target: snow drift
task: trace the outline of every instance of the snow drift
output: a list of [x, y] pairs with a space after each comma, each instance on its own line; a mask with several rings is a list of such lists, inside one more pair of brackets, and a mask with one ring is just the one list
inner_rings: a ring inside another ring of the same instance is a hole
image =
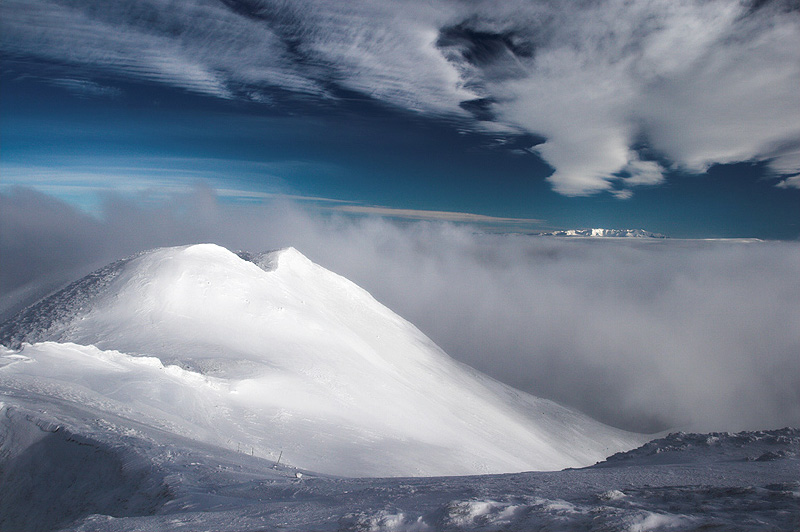
[[[29, 396], [28, 405], [76, 405], [138, 431], [147, 426], [152, 439], [166, 434], [284, 462], [303, 469], [348, 476], [414, 476], [474, 474], [558, 469], [588, 465], [644, 442], [644, 437], [611, 428], [560, 405], [514, 390], [452, 360], [427, 337], [353, 283], [317, 265], [292, 248], [261, 255], [235, 254], [218, 246], [205, 244], [155, 250], [107, 266], [20, 313], [0, 328], [0, 342], [21, 352], [6, 352], [0, 372], [0, 400], [14, 404]], [[59, 422], [76, 425], [78, 415], [65, 413]]]

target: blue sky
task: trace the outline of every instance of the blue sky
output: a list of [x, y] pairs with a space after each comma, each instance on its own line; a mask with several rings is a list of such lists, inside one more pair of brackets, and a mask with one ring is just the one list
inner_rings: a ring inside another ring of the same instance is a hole
[[105, 193], [134, 196], [146, 190], [150, 201], [204, 181], [225, 202], [248, 204], [287, 196], [314, 210], [418, 219], [446, 219], [518, 232], [587, 227], [641, 228], [677, 237], [749, 237], [795, 239], [800, 235], [800, 28], [797, 9], [784, 2], [588, 2], [579, 7], [547, 2], [347, 2], [273, 2], [245, 0], [169, 2], [7, 1], [2, 2], [2, 79], [0, 132], [2, 187], [30, 186], [92, 211]]

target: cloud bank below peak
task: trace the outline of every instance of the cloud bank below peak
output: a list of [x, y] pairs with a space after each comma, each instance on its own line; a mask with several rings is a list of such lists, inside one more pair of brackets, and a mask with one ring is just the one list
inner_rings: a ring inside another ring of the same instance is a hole
[[523, 131], [547, 140], [532, 149], [554, 169], [548, 181], [561, 194], [577, 196], [607, 191], [625, 199], [633, 187], [660, 184], [667, 169], [701, 173], [714, 164], [756, 160], [769, 162], [782, 187], [796, 187], [800, 166], [800, 23], [800, 13], [787, 2], [666, 1], [631, 3], [620, 0], [604, 0], [577, 5], [554, 2], [425, 2], [413, 0], [389, 3], [320, 1], [270, 2], [260, 0], [105, 2], [98, 0], [67, 2], [10, 0], [2, 3], [2, 50], [8, 57], [81, 67], [87, 76], [117, 76], [164, 84], [220, 98], [273, 102], [270, 91], [333, 102], [353, 93], [408, 111], [457, 120], [467, 127], [493, 134]]
[[88, 216], [61, 201], [27, 188], [0, 191], [0, 321], [42, 296], [114, 260], [154, 247], [214, 242], [233, 250], [261, 251], [293, 246], [317, 263], [359, 284], [384, 304], [414, 324], [453, 357], [515, 387], [574, 407], [606, 423], [640, 432], [673, 428], [705, 431], [773, 428], [800, 424], [800, 329], [800, 286], [797, 282], [800, 242], [713, 241], [669, 239], [577, 239], [485, 233], [472, 226], [436, 221], [395, 220], [396, 212], [374, 210], [371, 216], [347, 216], [317, 211], [308, 203], [277, 202], [244, 206], [227, 203], [208, 188], [199, 188], [152, 204], [107, 195], [101, 217]]

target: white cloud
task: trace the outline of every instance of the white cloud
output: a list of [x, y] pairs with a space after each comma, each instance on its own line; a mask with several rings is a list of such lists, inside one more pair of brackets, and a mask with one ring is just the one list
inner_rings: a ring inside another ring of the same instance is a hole
[[[451, 117], [482, 131], [527, 131], [547, 138], [535, 151], [555, 169], [550, 181], [556, 190], [566, 195], [583, 195], [660, 183], [660, 170], [640, 159], [633, 147], [644, 140], [675, 167], [700, 172], [716, 163], [756, 160], [768, 162], [779, 176], [800, 172], [796, 148], [800, 132], [800, 12], [780, 0], [756, 5], [747, 1], [656, 0], [649, 2], [606, 0], [576, 4], [563, 2], [389, 2], [305, 0], [293, 3], [241, 2], [237, 4], [199, 0], [175, 3], [158, 0], [111, 2], [96, 0], [67, 4], [48, 0], [8, 1], [1, 3], [3, 50], [16, 56], [33, 56], [163, 83], [223, 98], [249, 98], [273, 87], [322, 98], [333, 98], [329, 86], [347, 89], [408, 110]], [[483, 97], [494, 120], [481, 116], [473, 120], [460, 103]]]
[[308, 7], [302, 15], [302, 50], [329, 69], [329, 74], [340, 86], [405, 109], [424, 112], [466, 115], [459, 107], [460, 102], [478, 96], [463, 85], [457, 66], [446, 60], [435, 46], [438, 36], [438, 30], [452, 15], [446, 4], [437, 5], [420, 2], [378, 3], [365, 1], [345, 2], [308, 1]]
[[[633, 170], [634, 175], [620, 182], [624, 186], [660, 183], [662, 178], [653, 163], [642, 163], [629, 149], [639, 137], [645, 137], [653, 148], [681, 167], [702, 173], [711, 164], [770, 158], [770, 145], [800, 136], [800, 31], [797, 13], [773, 13], [746, 15], [747, 5], [728, 2], [664, 2], [634, 3], [612, 1], [597, 3], [561, 27], [530, 64], [530, 76], [498, 85], [497, 91], [508, 99], [500, 107], [504, 119], [549, 138], [538, 151], [556, 170], [550, 179], [556, 190], [574, 196], [610, 189], [615, 173]], [[779, 157], [773, 163], [783, 171], [800, 169], [798, 162]]]
[[652, 143], [678, 164], [698, 172], [713, 164], [769, 158], [772, 146], [783, 141], [800, 139], [800, 91], [795, 90], [800, 84], [800, 26], [797, 14], [793, 13], [764, 20], [730, 20], [699, 56], [666, 79], [653, 79], [639, 97], [637, 104]]
[[800, 189], [800, 174], [788, 177], [782, 180], [776, 185], [780, 188], [796, 188]]
[[633, 192], [629, 189], [621, 189], [612, 191], [611, 192], [616, 198], [624, 200], [625, 199], [629, 199], [633, 196]]
[[644, 161], [632, 154], [627, 165], [622, 170], [628, 173], [628, 177], [623, 178], [626, 185], [653, 185], [658, 184], [664, 181], [663, 169], [660, 164], [654, 161]]

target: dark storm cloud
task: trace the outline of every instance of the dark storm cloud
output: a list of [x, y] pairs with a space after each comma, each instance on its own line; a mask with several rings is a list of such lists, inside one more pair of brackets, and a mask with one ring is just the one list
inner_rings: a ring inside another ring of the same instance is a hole
[[[122, 1], [6, 0], [0, 4], [2, 48], [9, 58], [61, 66], [89, 78], [114, 76], [164, 84], [223, 99], [275, 102], [269, 93], [276, 90], [333, 105], [339, 99], [358, 95], [412, 112], [459, 121], [462, 126], [499, 135], [524, 132], [547, 140], [534, 149], [555, 171], [548, 179], [556, 191], [568, 195], [585, 195], [608, 190], [625, 199], [634, 187], [662, 183], [667, 169], [702, 173], [716, 163], [767, 161], [784, 187], [797, 187], [800, 168], [800, 90], [800, 12], [789, 3], [717, 0], [595, 1], [590, 2], [508, 1], [447, 2], [405, 1], [394, 2], [303, 0], [289, 3], [252, 0]], [[636, 146], [644, 139], [661, 158], [644, 160]], [[96, 91], [100, 85], [73, 78], [73, 85]]]
[[315, 261], [353, 280], [428, 334], [452, 356], [516, 387], [572, 405], [609, 423], [640, 430], [674, 427], [730, 430], [800, 424], [800, 287], [797, 283], [800, 245], [796, 242], [628, 241], [575, 240], [475, 233], [470, 227], [428, 222], [391, 222], [378, 217], [354, 218], [315, 214], [288, 202], [249, 207], [222, 205], [211, 189], [199, 188], [166, 201], [141, 203], [108, 196], [101, 219], [90, 218], [49, 197], [23, 189], [0, 195], [0, 255], [4, 306], [36, 293], [39, 283], [65, 282], [106, 262], [150, 247], [212, 241], [233, 249], [257, 251], [293, 245]]

